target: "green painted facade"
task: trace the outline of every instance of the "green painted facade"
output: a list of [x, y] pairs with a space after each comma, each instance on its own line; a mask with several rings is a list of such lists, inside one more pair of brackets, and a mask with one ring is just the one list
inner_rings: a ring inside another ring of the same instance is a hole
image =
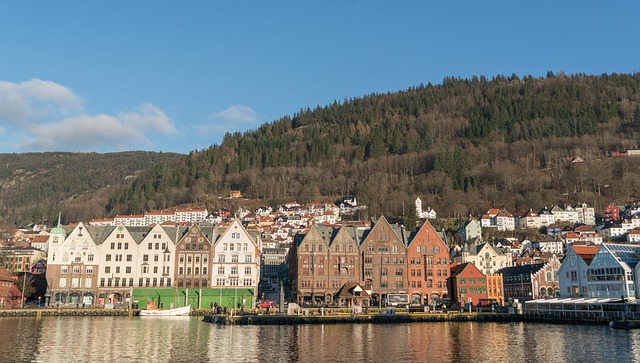
[[252, 308], [255, 304], [254, 289], [242, 288], [235, 289], [229, 288], [224, 288], [220, 289], [216, 288], [133, 288], [133, 302], [138, 304], [138, 308], [145, 309], [148, 301], [152, 301], [156, 303], [158, 308], [182, 307], [188, 305], [197, 310], [199, 306], [203, 309], [210, 309], [213, 303], [223, 307], [231, 308], [236, 307]]

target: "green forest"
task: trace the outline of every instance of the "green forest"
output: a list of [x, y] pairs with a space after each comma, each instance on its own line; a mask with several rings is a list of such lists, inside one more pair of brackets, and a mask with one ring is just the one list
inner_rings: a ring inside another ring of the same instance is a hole
[[[434, 208], [441, 217], [465, 218], [468, 214], [479, 214], [490, 208], [504, 208], [512, 212], [541, 208], [556, 204], [585, 202], [599, 210], [611, 202], [622, 204], [636, 200], [640, 184], [640, 157], [611, 157], [609, 153], [640, 148], [640, 74], [570, 75], [549, 73], [545, 77], [517, 76], [474, 77], [470, 79], [448, 77], [439, 84], [422, 84], [405, 90], [336, 101], [328, 105], [305, 109], [243, 133], [227, 133], [220, 144], [185, 155], [146, 154], [148, 160], [138, 160], [127, 170], [119, 163], [106, 163], [89, 175], [70, 164], [65, 164], [65, 181], [52, 183], [43, 178], [27, 193], [13, 193], [13, 198], [3, 199], [2, 212], [18, 221], [37, 218], [41, 210], [64, 209], [69, 221], [171, 208], [178, 205], [195, 205], [208, 208], [268, 205], [274, 206], [289, 201], [337, 201], [341, 196], [354, 195], [369, 208], [361, 217], [401, 216], [404, 206], [420, 197], [424, 207]], [[39, 208], [29, 208], [30, 203], [51, 194], [57, 196]], [[237, 188], [247, 200], [220, 199]], [[6, 169], [15, 174], [16, 163]]]
[[129, 185], [116, 191], [107, 208], [110, 213], [134, 213], [186, 203], [196, 203], [209, 207], [225, 206], [216, 197], [227, 196], [230, 189], [240, 189], [245, 197], [258, 203], [275, 205], [290, 200], [301, 202], [338, 200], [341, 196], [354, 195], [369, 206], [367, 214], [396, 216], [402, 213], [403, 203], [411, 203], [418, 196], [442, 216], [463, 218], [470, 213], [480, 214], [490, 207], [503, 208], [513, 212], [566, 203], [586, 202], [598, 209], [611, 202], [624, 203], [635, 200], [640, 178], [640, 157], [609, 157], [610, 152], [637, 148], [640, 134], [640, 74], [582, 75], [549, 74], [543, 78], [508, 76], [462, 78], [448, 77], [439, 85], [420, 85], [404, 91], [348, 99], [312, 109], [308, 108], [243, 133], [226, 134], [221, 144], [189, 154], [176, 166], [157, 167], [142, 174]]

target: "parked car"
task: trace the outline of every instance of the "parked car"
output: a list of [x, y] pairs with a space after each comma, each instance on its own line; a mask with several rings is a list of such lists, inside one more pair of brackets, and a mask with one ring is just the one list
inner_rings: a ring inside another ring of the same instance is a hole
[[263, 300], [258, 303], [257, 306], [261, 308], [275, 308], [276, 306], [275, 302], [271, 300]]

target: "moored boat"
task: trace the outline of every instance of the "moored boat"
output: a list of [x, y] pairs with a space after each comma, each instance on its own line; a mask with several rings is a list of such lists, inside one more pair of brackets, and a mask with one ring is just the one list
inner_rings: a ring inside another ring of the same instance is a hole
[[623, 329], [625, 330], [636, 329], [640, 328], [640, 320], [628, 320], [624, 319], [626, 320], [616, 320], [612, 321], [609, 323], [610, 327], [617, 329]]
[[189, 305], [184, 307], [169, 309], [159, 309], [145, 310], [141, 310], [139, 314], [141, 316], [189, 316], [191, 309]]

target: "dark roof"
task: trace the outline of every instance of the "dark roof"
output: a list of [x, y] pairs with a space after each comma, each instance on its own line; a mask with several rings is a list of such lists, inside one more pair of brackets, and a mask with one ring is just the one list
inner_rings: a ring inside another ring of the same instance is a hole
[[514, 277], [519, 283], [521, 275], [524, 281], [529, 281], [531, 275], [535, 273], [541, 269], [546, 263], [538, 263], [536, 264], [522, 265], [518, 266], [508, 267], [501, 269], [496, 272], [503, 275], [503, 279], [505, 283], [510, 282], [515, 282]]

